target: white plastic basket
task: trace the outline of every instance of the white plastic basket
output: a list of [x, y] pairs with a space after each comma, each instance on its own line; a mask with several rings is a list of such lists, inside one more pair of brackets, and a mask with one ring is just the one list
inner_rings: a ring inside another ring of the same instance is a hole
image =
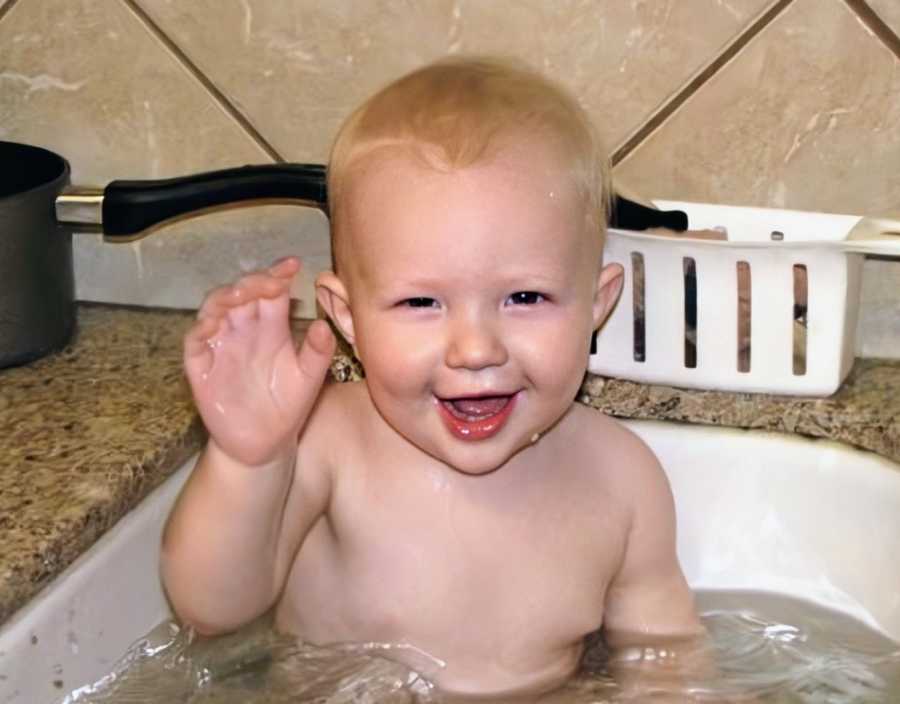
[[[655, 201], [660, 208], [685, 210], [692, 230], [725, 228], [728, 241], [668, 237], [614, 229], [609, 230], [604, 255], [606, 262], [618, 262], [626, 269], [622, 296], [597, 338], [596, 352], [591, 355], [589, 368], [593, 373], [645, 382], [696, 388], [818, 396], [835, 393], [853, 364], [863, 255], [867, 254], [900, 257], [900, 235], [887, 234], [899, 228], [896, 222], [872, 220], [857, 216], [666, 201]], [[739, 270], [742, 290], [750, 293], [739, 311]]]

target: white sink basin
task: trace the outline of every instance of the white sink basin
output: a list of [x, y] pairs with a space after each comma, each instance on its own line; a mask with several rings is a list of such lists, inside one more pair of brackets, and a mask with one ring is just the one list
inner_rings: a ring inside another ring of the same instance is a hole
[[[807, 599], [850, 614], [900, 641], [900, 469], [900, 465], [838, 444], [781, 435], [647, 421], [627, 422], [658, 454], [670, 477], [678, 508], [679, 552], [685, 572], [693, 587], [707, 589], [759, 589]], [[170, 614], [157, 577], [158, 546], [162, 523], [189, 470], [192, 460], [0, 629], [0, 704], [51, 704], [73, 689], [102, 677], [131, 644]]]

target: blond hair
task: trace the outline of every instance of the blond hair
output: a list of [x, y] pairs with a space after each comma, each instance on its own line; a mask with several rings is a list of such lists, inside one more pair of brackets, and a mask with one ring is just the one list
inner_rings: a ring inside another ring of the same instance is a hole
[[587, 114], [572, 95], [555, 83], [523, 65], [510, 60], [478, 57], [453, 57], [425, 66], [387, 85], [357, 108], [341, 127], [331, 151], [327, 175], [333, 249], [336, 259], [342, 220], [343, 196], [356, 159], [382, 145], [403, 145], [415, 148], [433, 164], [435, 153], [441, 165], [450, 169], [463, 168], [490, 158], [520, 136], [545, 140], [569, 164], [573, 182], [587, 209], [588, 225], [602, 237], [609, 210], [609, 162]]

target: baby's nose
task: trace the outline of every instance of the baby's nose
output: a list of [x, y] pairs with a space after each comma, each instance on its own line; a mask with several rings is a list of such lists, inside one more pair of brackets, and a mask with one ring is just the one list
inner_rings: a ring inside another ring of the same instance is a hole
[[446, 363], [448, 367], [475, 370], [493, 366], [503, 365], [508, 359], [507, 351], [499, 331], [495, 325], [480, 318], [455, 320], [451, 323], [446, 351]]

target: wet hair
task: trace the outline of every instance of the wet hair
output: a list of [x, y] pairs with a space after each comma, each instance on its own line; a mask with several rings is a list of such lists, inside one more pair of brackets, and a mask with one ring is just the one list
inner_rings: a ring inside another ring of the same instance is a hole
[[529, 140], [541, 140], [562, 158], [585, 205], [588, 226], [602, 237], [609, 209], [609, 160], [586, 113], [573, 96], [561, 86], [520, 63], [511, 60], [479, 57], [453, 57], [425, 66], [387, 85], [357, 108], [343, 124], [332, 147], [327, 174], [333, 250], [336, 264], [341, 258], [338, 248], [343, 221], [343, 196], [357, 160], [380, 147], [408, 147], [433, 168], [452, 170], [487, 161], [505, 148]]

